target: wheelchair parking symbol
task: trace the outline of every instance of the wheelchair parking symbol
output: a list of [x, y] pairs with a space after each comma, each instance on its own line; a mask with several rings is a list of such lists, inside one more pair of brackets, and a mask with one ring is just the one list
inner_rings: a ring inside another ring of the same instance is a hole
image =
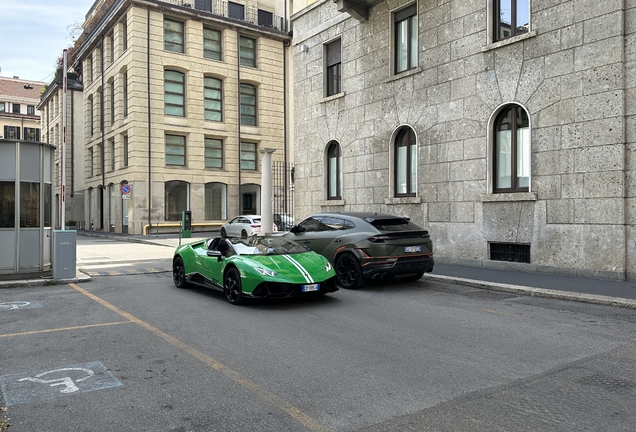
[[0, 303], [0, 311], [16, 310], [21, 309], [37, 308], [43, 306], [39, 302], [31, 301], [33, 302], [23, 301], [12, 301]]
[[0, 387], [6, 406], [59, 397], [64, 395], [89, 392], [118, 386], [122, 385], [101, 362], [96, 361], [77, 365], [72, 365], [34, 373], [19, 373], [0, 376]]

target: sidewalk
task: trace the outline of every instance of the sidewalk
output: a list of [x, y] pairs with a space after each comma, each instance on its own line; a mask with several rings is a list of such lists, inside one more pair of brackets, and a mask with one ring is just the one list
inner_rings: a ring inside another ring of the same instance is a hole
[[[506, 292], [522, 295], [561, 299], [573, 301], [616, 306], [636, 309], [636, 281], [615, 281], [590, 279], [500, 270], [436, 263], [433, 272], [425, 274], [422, 280], [435, 280], [465, 285], [477, 288]], [[174, 249], [179, 245], [216, 236], [219, 232], [192, 232], [192, 238], [180, 239], [178, 234], [164, 234], [143, 236], [101, 232], [79, 231], [78, 237], [93, 237], [103, 240], [134, 242], [139, 244], [138, 250], [143, 244], [159, 246]], [[6, 287], [45, 285], [52, 282], [48, 279], [0, 281], [0, 289]], [[89, 282], [91, 277], [78, 271], [76, 278], [57, 281], [58, 283]], [[78, 260], [82, 258], [78, 254]]]

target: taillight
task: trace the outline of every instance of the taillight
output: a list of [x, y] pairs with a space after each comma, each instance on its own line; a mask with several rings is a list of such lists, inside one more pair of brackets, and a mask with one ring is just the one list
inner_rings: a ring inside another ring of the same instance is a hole
[[253, 227], [251, 228], [259, 228], [261, 227], [260, 223], [259, 225], [253, 224], [249, 226]]
[[388, 239], [388, 236], [374, 236], [367, 239], [372, 243], [385, 243], [385, 240]]

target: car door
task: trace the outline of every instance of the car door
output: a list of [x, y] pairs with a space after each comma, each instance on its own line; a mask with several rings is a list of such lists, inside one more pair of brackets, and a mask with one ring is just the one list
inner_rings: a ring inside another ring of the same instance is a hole
[[333, 258], [325, 251], [335, 249], [336, 245], [342, 241], [339, 238], [344, 232], [346, 226], [344, 219], [330, 216], [325, 216], [321, 221], [321, 223], [311, 240], [312, 250], [323, 255], [329, 259]]
[[310, 250], [312, 250], [312, 239], [315, 234], [320, 228], [322, 216], [311, 216], [299, 223], [294, 232], [290, 231], [283, 236], [296, 242]]

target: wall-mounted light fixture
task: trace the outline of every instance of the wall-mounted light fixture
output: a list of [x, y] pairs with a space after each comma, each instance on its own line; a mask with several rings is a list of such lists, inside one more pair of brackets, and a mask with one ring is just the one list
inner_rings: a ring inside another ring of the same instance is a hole
[[303, 44], [301, 44], [300, 47], [300, 51], [304, 53], [308, 52], [309, 48], [307, 45]]

